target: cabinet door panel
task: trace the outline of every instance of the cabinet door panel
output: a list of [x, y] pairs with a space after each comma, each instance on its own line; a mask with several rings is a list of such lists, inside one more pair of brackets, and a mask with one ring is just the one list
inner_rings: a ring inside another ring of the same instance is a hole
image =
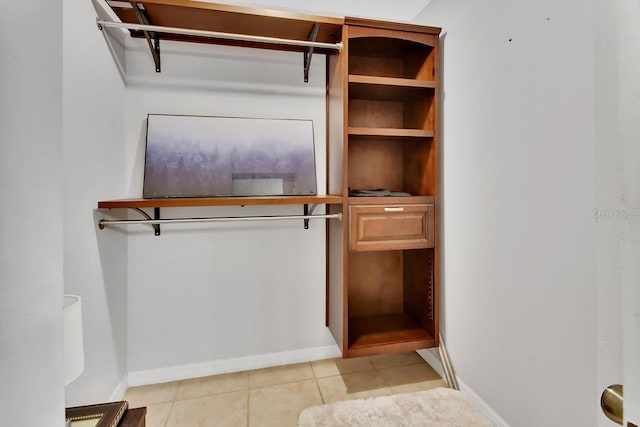
[[418, 205], [355, 205], [349, 207], [350, 223], [349, 243], [351, 251], [366, 251], [428, 248], [434, 246], [434, 204], [420, 204]]

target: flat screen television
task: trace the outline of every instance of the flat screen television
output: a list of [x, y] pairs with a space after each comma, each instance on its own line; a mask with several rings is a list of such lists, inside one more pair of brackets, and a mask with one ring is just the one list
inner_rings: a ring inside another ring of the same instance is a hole
[[246, 118], [228, 117], [149, 114], [147, 120], [143, 197], [148, 198], [295, 195], [316, 195], [316, 180], [313, 124], [311, 120]]

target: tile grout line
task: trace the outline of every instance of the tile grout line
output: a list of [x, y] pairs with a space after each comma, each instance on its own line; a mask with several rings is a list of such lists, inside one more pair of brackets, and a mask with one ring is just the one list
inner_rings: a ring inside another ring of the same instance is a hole
[[421, 364], [425, 363], [426, 365], [426, 361], [421, 361], [403, 364], [398, 365], [394, 366], [390, 366], [385, 368], [378, 368], [378, 367], [372, 360], [371, 362], [374, 367], [374, 368], [380, 377], [389, 389], [391, 393], [391, 395], [397, 394], [394, 390], [393, 388], [385, 378], [380, 371], [383, 370], [397, 368], [401, 367]]
[[170, 419], [175, 406], [175, 403], [179, 393], [181, 382], [182, 381], [176, 381], [175, 389], [173, 392], [171, 403], [171, 407], [170, 408], [169, 413], [165, 421], [165, 427], [166, 427], [169, 422]]
[[168, 414], [163, 425], [163, 427], [167, 427], [170, 418], [174, 408], [175, 401], [173, 401], [169, 403], [171, 403], [171, 406]]
[[321, 389], [320, 388], [317, 378], [314, 378], [314, 381], [319, 394], [321, 399], [322, 404], [326, 404], [326, 402]]
[[250, 411], [251, 391], [250, 376], [250, 372], [252, 371], [247, 371], [246, 380], [247, 404], [246, 423], [246, 427], [250, 427]]
[[326, 404], [325, 398], [320, 387], [318, 382], [319, 378], [316, 374], [316, 372], [313, 368], [313, 362], [309, 362], [312, 370], [314, 380], [317, 388], [320, 395], [322, 404]]
[[371, 364], [372, 364], [377, 375], [381, 378], [383, 382], [389, 390], [391, 394], [393, 394], [393, 390], [374, 362], [369, 359]]
[[247, 404], [246, 423], [246, 427], [250, 427], [250, 400], [251, 390], [249, 386], [247, 389]]
[[[296, 383], [299, 382], [311, 380], [315, 380], [316, 379], [315, 374], [311, 366], [310, 362], [306, 362], [311, 370], [312, 374], [312, 376], [307, 378], [302, 378], [295, 380], [288, 381], [275, 383], [273, 384], [262, 385], [254, 387], [251, 386], [251, 382], [249, 377], [249, 390], [263, 389], [264, 388], [283, 385]], [[286, 366], [288, 365], [284, 365], [282, 366]], [[257, 371], [259, 370], [254, 370]]]

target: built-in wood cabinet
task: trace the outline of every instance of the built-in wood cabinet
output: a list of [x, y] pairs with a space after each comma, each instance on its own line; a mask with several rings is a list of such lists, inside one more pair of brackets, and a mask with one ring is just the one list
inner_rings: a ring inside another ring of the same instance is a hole
[[[346, 220], [341, 224], [330, 222], [328, 235], [329, 243], [328, 324], [346, 357], [351, 357], [432, 347], [438, 345], [438, 268], [439, 240], [438, 107], [439, 77], [438, 72], [439, 28], [346, 18], [343, 30], [343, 50], [331, 58], [328, 67], [329, 107], [330, 148], [342, 154], [342, 173], [330, 175], [335, 187], [339, 180], [345, 197], [342, 207]], [[393, 197], [354, 197], [351, 190], [388, 190]]]

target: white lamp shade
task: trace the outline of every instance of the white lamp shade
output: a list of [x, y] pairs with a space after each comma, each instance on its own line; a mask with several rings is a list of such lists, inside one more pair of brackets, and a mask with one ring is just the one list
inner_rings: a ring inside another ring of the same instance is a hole
[[81, 298], [76, 295], [64, 295], [64, 373], [65, 385], [67, 385], [80, 376], [84, 369], [84, 357], [83, 334], [82, 321]]

